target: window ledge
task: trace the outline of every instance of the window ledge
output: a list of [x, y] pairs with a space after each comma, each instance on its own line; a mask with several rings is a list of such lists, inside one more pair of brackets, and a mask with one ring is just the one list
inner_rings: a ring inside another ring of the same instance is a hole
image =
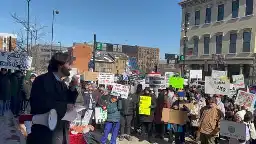
[[202, 54], [202, 56], [210, 56], [210, 54]]

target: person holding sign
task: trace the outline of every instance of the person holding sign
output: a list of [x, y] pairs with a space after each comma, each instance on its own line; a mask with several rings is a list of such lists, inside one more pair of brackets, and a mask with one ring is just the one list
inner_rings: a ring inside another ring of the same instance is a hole
[[144, 94], [139, 97], [139, 113], [140, 121], [142, 125], [142, 139], [139, 140], [142, 141], [146, 139], [150, 142], [152, 142], [152, 132], [154, 116], [154, 112], [156, 107], [156, 97], [150, 93], [150, 89], [148, 88], [147, 87], [144, 91]]

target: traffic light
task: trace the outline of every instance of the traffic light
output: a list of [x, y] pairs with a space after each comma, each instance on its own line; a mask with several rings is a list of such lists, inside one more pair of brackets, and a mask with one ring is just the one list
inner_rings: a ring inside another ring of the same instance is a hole
[[184, 61], [185, 60], [185, 56], [184, 55], [180, 55], [179, 58], [180, 61]]

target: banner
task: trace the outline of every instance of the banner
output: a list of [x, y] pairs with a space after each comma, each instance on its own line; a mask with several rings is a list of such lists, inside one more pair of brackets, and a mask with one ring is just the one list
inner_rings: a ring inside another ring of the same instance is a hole
[[17, 52], [0, 52], [0, 68], [12, 69], [17, 70], [29, 70], [31, 67], [32, 61], [32, 57], [28, 56], [27, 53]]
[[114, 83], [114, 74], [110, 73], [99, 73], [98, 82], [98, 84], [111, 85]]
[[239, 90], [237, 94], [236, 101], [235, 99], [235, 104], [239, 105], [240, 106], [244, 106], [248, 108], [252, 108], [252, 109], [254, 108], [254, 104], [256, 99], [255, 94], [254, 94], [240, 90]]
[[230, 93], [229, 94], [230, 90], [230, 82], [228, 81], [224, 81], [219, 78], [213, 78], [209, 76], [205, 76], [205, 93], [208, 94], [214, 94], [229, 95]]
[[202, 70], [190, 70], [190, 79], [202, 79]]
[[150, 115], [151, 111], [151, 107], [150, 109], [151, 103], [151, 97], [149, 96], [140, 96], [139, 112], [139, 114], [144, 115]]
[[240, 74], [242, 75], [232, 75], [232, 77], [233, 83], [236, 88], [237, 89], [241, 88], [245, 88], [244, 77], [244, 75]]
[[174, 88], [179, 88], [183, 89], [184, 85], [184, 78], [180, 77], [179, 77], [174, 76], [170, 78], [169, 81], [169, 85], [170, 85]]
[[95, 118], [96, 124], [100, 124], [104, 123], [107, 119], [107, 110], [104, 111], [101, 107], [96, 107], [95, 110]]
[[128, 98], [129, 90], [129, 86], [118, 84], [115, 83], [113, 86], [111, 93], [111, 95], [116, 96], [127, 99]]
[[227, 76], [227, 71], [224, 71], [212, 70], [212, 76], [211, 74], [212, 78], [228, 77]]
[[220, 134], [221, 136], [225, 136], [228, 137], [242, 140], [246, 140], [246, 125], [243, 123], [237, 123], [232, 121], [222, 120], [221, 119], [220, 126]]

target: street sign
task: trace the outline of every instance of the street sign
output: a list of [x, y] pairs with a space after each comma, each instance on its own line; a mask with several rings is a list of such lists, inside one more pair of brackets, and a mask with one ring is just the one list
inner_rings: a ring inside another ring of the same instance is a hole
[[102, 50], [103, 44], [101, 43], [97, 43], [97, 48], [95, 49], [99, 50]]

